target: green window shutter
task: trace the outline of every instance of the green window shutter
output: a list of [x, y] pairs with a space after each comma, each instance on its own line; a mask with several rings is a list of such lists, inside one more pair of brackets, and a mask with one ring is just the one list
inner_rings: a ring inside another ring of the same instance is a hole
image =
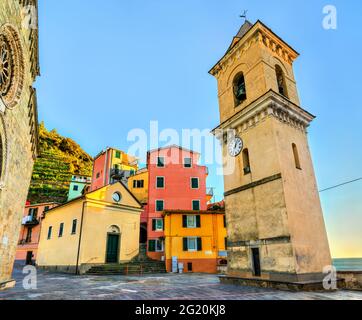
[[188, 216], [184, 215], [182, 217], [182, 224], [183, 228], [187, 228], [187, 217]]
[[149, 240], [148, 247], [148, 251], [151, 252], [155, 252], [155, 244], [156, 246], [155, 240]]
[[193, 200], [192, 205], [192, 210], [196, 211], [200, 210], [200, 202], [197, 200]]
[[154, 219], [152, 219], [152, 231], [155, 231], [156, 229], [156, 220]]
[[196, 227], [199, 228], [201, 227], [201, 217], [202, 216], [198, 215], [196, 217]]
[[164, 177], [157, 177], [157, 188], [164, 188]]
[[187, 238], [183, 238], [183, 251], [188, 251], [188, 239]]
[[198, 237], [200, 238], [197, 238], [197, 251], [202, 251], [202, 238]]
[[199, 183], [198, 178], [192, 178], [191, 181], [192, 188], [195, 189], [199, 187]]

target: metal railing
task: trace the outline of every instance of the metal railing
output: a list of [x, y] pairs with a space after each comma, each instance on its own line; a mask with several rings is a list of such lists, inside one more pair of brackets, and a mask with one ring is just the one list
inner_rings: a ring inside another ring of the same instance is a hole
[[22, 225], [34, 225], [39, 224], [39, 222], [37, 218], [37, 217], [30, 215], [28, 216], [26, 216], [22, 218]]
[[206, 195], [213, 196], [214, 194], [214, 188], [212, 187], [208, 187], [210, 188], [206, 188]]

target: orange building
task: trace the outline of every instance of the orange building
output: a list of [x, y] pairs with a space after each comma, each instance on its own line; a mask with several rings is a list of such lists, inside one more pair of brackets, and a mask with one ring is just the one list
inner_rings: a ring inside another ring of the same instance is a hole
[[49, 203], [35, 204], [32, 205], [28, 204], [25, 206], [20, 233], [19, 240], [17, 248], [15, 260], [23, 262], [26, 264], [34, 264], [36, 259], [38, 247], [41, 228], [41, 223], [43, 218], [46, 211], [59, 205], [58, 203], [53, 202]]
[[164, 233], [165, 237], [165, 248], [166, 268], [167, 272], [176, 272], [180, 263], [183, 264], [183, 272], [218, 273], [218, 266], [223, 267], [226, 263], [227, 236], [226, 229], [225, 213], [223, 210], [213, 211], [195, 210], [197, 211], [185, 210], [167, 210], [163, 211], [165, 227]]

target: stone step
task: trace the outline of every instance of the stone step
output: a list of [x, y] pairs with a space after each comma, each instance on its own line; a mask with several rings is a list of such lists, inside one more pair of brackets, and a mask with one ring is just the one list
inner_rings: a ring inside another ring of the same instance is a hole
[[98, 275], [103, 275], [140, 274], [145, 274], [166, 273], [165, 263], [161, 261], [152, 260], [142, 261], [143, 262], [131, 261], [130, 263], [118, 264], [110, 264], [100, 265], [94, 266], [87, 271], [87, 274]]

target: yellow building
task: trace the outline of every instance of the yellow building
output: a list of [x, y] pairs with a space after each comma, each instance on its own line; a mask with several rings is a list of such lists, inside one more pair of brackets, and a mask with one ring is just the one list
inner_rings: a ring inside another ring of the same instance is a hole
[[147, 168], [145, 168], [138, 170], [134, 175], [128, 178], [128, 187], [129, 189], [134, 195], [142, 204], [146, 204], [148, 200], [148, 186], [149, 176]]
[[129, 190], [121, 183], [116, 183], [96, 190], [48, 211], [42, 223], [37, 262], [39, 266], [47, 269], [78, 273], [84, 273], [91, 267], [98, 264], [126, 262], [137, 256], [139, 249], [140, 214], [142, 210], [142, 206]]
[[175, 271], [174, 267], [183, 262], [184, 272], [195, 272], [216, 273], [218, 269], [218, 265], [225, 263], [227, 241], [225, 215], [225, 211], [214, 211], [164, 210], [165, 242], [165, 248], [166, 268], [168, 272]]

